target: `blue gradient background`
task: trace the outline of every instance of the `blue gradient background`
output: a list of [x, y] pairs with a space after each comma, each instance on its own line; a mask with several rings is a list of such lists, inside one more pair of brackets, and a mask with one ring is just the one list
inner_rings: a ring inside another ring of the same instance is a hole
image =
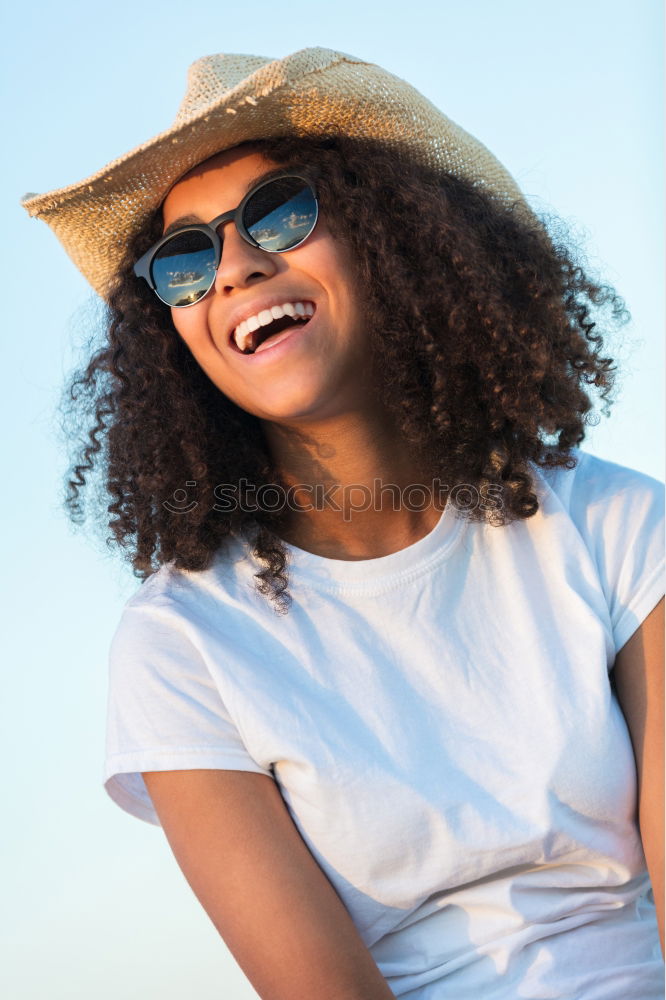
[[231, 51], [280, 56], [312, 44], [335, 48], [375, 61], [405, 78], [489, 147], [510, 170], [536, 208], [556, 210], [583, 236], [591, 264], [623, 294], [635, 319], [615, 347], [624, 371], [622, 392], [610, 418], [593, 429], [584, 447], [605, 458], [663, 477], [662, 7], [658, 0], [500, 0], [323, 3], [256, 0], [248, 7], [201, 0], [190, 8], [180, 2], [40, 3], [13, 5], [4, 14], [1, 63], [6, 100], [2, 260], [3, 288], [2, 498], [4, 642], [2, 748], [4, 764], [3, 879], [0, 991], [8, 1000], [184, 1000], [247, 1000], [255, 995], [181, 875], [161, 831], [126, 815], [107, 798], [100, 781], [104, 746], [107, 648], [123, 603], [138, 584], [120, 560], [93, 538], [71, 531], [59, 505], [66, 456], [57, 434], [56, 406], [63, 377], [73, 364], [73, 345], [83, 339], [95, 304], [89, 289], [44, 223], [29, 220], [17, 201], [27, 191], [44, 191], [77, 181], [169, 125], [183, 95], [188, 63], [209, 52]]

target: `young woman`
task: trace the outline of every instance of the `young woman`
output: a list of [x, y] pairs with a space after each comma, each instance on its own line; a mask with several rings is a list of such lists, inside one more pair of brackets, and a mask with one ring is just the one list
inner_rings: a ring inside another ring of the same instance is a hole
[[489, 152], [400, 79], [350, 56], [313, 48], [276, 61], [240, 56], [207, 56], [192, 67], [186, 99], [172, 128], [78, 185], [25, 200], [28, 211], [45, 219], [108, 305], [107, 339], [69, 388], [75, 412], [90, 415], [90, 437], [70, 477], [69, 510], [82, 517], [82, 493], [97, 462], [103, 469], [112, 532], [145, 582], [127, 604], [111, 648], [106, 789], [124, 810], [162, 827], [189, 883], [262, 999], [377, 1000], [384, 998], [655, 1000], [663, 991], [663, 689], [661, 657], [663, 606], [663, 488], [654, 479], [580, 451], [596, 390], [607, 413], [616, 369], [603, 349], [603, 334], [627, 319], [621, 298], [586, 273], [561, 228], [534, 217], [509, 175]]

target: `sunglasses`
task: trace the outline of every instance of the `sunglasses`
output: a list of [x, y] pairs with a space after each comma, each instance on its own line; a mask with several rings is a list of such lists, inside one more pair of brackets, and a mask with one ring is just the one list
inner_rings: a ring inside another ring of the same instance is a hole
[[285, 173], [259, 183], [248, 192], [236, 209], [224, 213], [209, 222], [186, 225], [163, 237], [134, 264], [134, 273], [147, 281], [160, 300], [172, 308], [188, 307], [201, 300], [213, 286], [221, 258], [222, 242], [218, 229], [228, 221], [233, 221], [240, 236], [249, 244], [270, 253], [282, 253], [300, 246], [313, 233], [318, 217], [318, 204], [315, 190], [310, 180], [295, 174]]

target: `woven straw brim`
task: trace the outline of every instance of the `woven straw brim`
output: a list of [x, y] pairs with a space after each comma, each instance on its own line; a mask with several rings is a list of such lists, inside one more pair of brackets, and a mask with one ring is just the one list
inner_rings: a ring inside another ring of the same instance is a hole
[[[380, 139], [425, 165], [472, 181], [506, 204], [518, 202], [531, 214], [514, 179], [485, 146], [443, 114], [410, 85], [377, 66], [331, 50], [313, 47], [274, 62], [251, 56], [205, 57], [190, 70], [190, 87], [173, 126], [81, 182], [43, 194], [27, 194], [21, 202], [30, 215], [46, 221], [70, 257], [99, 295], [106, 298], [131, 238], [157, 208], [175, 182], [197, 164], [211, 156], [246, 141], [288, 135], [304, 136], [343, 135], [351, 137]], [[221, 92], [220, 76], [211, 72], [216, 58], [229, 79], [240, 81]], [[196, 84], [192, 83], [192, 72], [197, 66], [202, 72]]]

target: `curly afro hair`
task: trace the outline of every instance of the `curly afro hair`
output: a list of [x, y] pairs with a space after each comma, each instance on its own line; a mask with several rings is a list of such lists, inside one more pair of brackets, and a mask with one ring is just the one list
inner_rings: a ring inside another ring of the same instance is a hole
[[[547, 467], [576, 465], [570, 450], [579, 445], [594, 417], [591, 391], [599, 393], [602, 412], [608, 416], [617, 365], [601, 354], [606, 333], [630, 319], [624, 303], [612, 287], [596, 283], [585, 268], [563, 222], [529, 215], [522, 204], [502, 205], [487, 191], [407, 160], [379, 142], [336, 138], [310, 140], [287, 137], [251, 144], [275, 164], [304, 169], [316, 180], [321, 210], [332, 233], [350, 248], [367, 311], [374, 371], [389, 412], [427, 474], [485, 490], [501, 488], [502, 504], [461, 509], [458, 515], [500, 526], [533, 515], [539, 509], [529, 463]], [[251, 541], [255, 557], [266, 567], [256, 574], [257, 591], [272, 600], [276, 613], [288, 611], [288, 555], [279, 533], [284, 513], [264, 508], [226, 510], [214, 501], [216, 483], [280, 484], [259, 419], [231, 402], [204, 374], [175, 330], [169, 310], [132, 271], [133, 262], [162, 234], [160, 209], [133, 239], [106, 308], [103, 339], [87, 362], [71, 376], [63, 398], [65, 416], [83, 436], [67, 477], [65, 507], [75, 524], [86, 518], [83, 492], [95, 470], [102, 473], [110, 543], [117, 543], [129, 557], [136, 576], [145, 579], [167, 561], [179, 569], [204, 570], [232, 531]], [[175, 514], [167, 499], [187, 483], [196, 483], [199, 502], [186, 512]]]

